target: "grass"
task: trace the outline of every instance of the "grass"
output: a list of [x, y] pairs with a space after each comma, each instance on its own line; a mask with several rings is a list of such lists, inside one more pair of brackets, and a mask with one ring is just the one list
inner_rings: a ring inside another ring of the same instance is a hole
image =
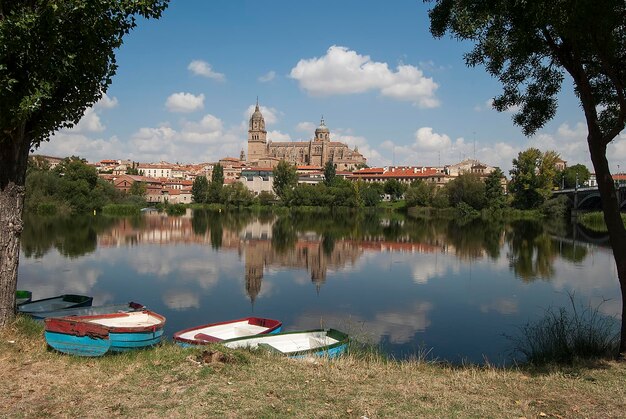
[[336, 360], [290, 360], [259, 351], [234, 352], [218, 345], [199, 349], [186, 349], [167, 343], [154, 349], [98, 358], [80, 358], [63, 355], [47, 349], [38, 324], [20, 319], [11, 327], [0, 332], [0, 416], [5, 417], [281, 417], [536, 417], [621, 417], [626, 407], [626, 365], [610, 362], [538, 369], [530, 367], [502, 369], [490, 367], [458, 366], [423, 362], [418, 360], [399, 362], [376, 356], [346, 356]]
[[[578, 222], [588, 229], [593, 231], [606, 233], [608, 230], [604, 221], [604, 216], [602, 212], [589, 212], [578, 215]], [[624, 223], [626, 226], [626, 214], [622, 213], [621, 216]]]
[[557, 309], [551, 308], [547, 309], [543, 318], [535, 322], [529, 323], [522, 327], [518, 336], [512, 338], [516, 346], [516, 351], [524, 355], [527, 362], [537, 365], [543, 365], [552, 363], [571, 364], [580, 359], [594, 359], [609, 358], [618, 353], [619, 337], [619, 325], [615, 318], [604, 315], [600, 312], [601, 304], [595, 307], [589, 305], [585, 306], [577, 302], [574, 295], [569, 295], [571, 306], [569, 311], [562, 307]]
[[101, 212], [105, 215], [114, 216], [127, 216], [138, 215], [141, 213], [141, 209], [139, 206], [130, 204], [111, 204], [103, 207]]

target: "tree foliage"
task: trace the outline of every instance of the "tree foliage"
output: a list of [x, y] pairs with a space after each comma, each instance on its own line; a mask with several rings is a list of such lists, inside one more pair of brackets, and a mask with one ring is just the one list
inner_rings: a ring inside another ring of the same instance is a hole
[[23, 130], [30, 148], [35, 148], [53, 132], [62, 127], [71, 127], [79, 121], [87, 108], [99, 100], [107, 89], [117, 69], [115, 50], [121, 46], [125, 35], [136, 26], [136, 15], [146, 18], [158, 18], [167, 6], [168, 0], [110, 0], [88, 1], [81, 0], [47, 1], [13, 0], [2, 2], [0, 6], [0, 126], [9, 136], [0, 136], [2, 142], [17, 138], [18, 131]]
[[26, 180], [26, 190], [25, 207], [28, 212], [60, 212], [83, 213], [101, 209], [106, 205], [116, 202], [121, 202], [120, 193], [109, 183], [99, 178], [94, 168], [88, 165], [81, 158], [73, 157], [65, 160], [53, 170], [41, 169], [30, 167]]
[[406, 190], [406, 186], [396, 179], [387, 179], [383, 185], [383, 189], [386, 194], [390, 195], [392, 200], [396, 200], [400, 199]]
[[521, 209], [531, 209], [539, 207], [550, 195], [556, 180], [556, 170], [554, 165], [558, 155], [552, 151], [548, 151], [544, 153], [535, 148], [530, 148], [519, 153], [517, 158], [513, 160], [513, 167], [510, 171], [511, 179], [509, 186], [509, 191], [514, 195], [512, 205]]
[[[0, 269], [0, 326], [5, 326], [14, 317], [20, 235], [23, 228], [22, 214], [28, 155], [59, 128], [75, 126], [89, 107], [103, 97], [117, 69], [114, 51], [122, 45], [123, 37], [136, 26], [136, 16], [147, 18], [159, 18], [168, 4], [168, 0], [100, 0], [96, 1], [76, 0], [13, 0], [0, 2]], [[76, 181], [75, 196], [85, 196], [90, 186], [95, 185], [95, 191], [102, 191], [97, 182], [87, 180]], [[100, 205], [97, 201], [86, 202], [85, 207]]]
[[585, 165], [581, 164], [575, 164], [577, 165], [570, 166], [566, 168], [558, 174], [557, 179], [557, 184], [567, 189], [569, 188], [573, 188], [584, 185], [590, 178], [590, 173], [588, 169]]
[[211, 181], [208, 187], [207, 197], [206, 202], [213, 203], [221, 203], [223, 196], [222, 194], [224, 185], [224, 177], [223, 166], [218, 163], [213, 168], [211, 177]]
[[274, 192], [281, 200], [285, 199], [288, 192], [292, 190], [297, 185], [298, 177], [296, 167], [285, 160], [281, 160], [273, 171], [274, 180], [273, 183]]
[[146, 194], [147, 194], [147, 190], [145, 182], [144, 182], [137, 181], [133, 182], [129, 190], [129, 194], [138, 197], [145, 198]]
[[331, 161], [327, 161], [324, 167], [324, 182], [327, 186], [331, 186], [336, 175], [336, 169], [334, 163]]
[[432, 201], [435, 191], [434, 192], [435, 187], [433, 184], [429, 184], [421, 180], [419, 180], [412, 183], [405, 193], [405, 199], [408, 207], [417, 206], [421, 206], [425, 207], [431, 205]]
[[191, 188], [193, 202], [198, 203], [202, 203], [206, 202], [209, 186], [209, 182], [205, 176], [197, 176], [194, 180], [192, 186], [192, 190]]
[[451, 181], [445, 186], [450, 205], [457, 206], [462, 203], [476, 210], [480, 210], [485, 207], [486, 202], [485, 191], [485, 184], [476, 174], [468, 173], [463, 173]]
[[500, 168], [495, 168], [485, 179], [485, 195], [487, 206], [491, 208], [502, 208], [506, 203], [502, 182], [504, 178], [504, 175]]
[[[503, 87], [502, 93], [494, 99], [494, 107], [500, 111], [516, 108], [513, 120], [527, 136], [533, 134], [555, 116], [559, 92], [566, 73], [571, 78], [587, 124], [587, 141], [601, 197], [605, 222], [607, 226], [622, 292], [622, 312], [626, 314], [626, 230], [621, 219], [617, 194], [612, 179], [607, 158], [607, 147], [626, 126], [626, 2], [622, 0], [558, 0], [549, 2], [506, 0], [483, 1], [479, 0], [432, 0], [436, 5], [429, 11], [433, 36], [440, 37], [449, 32], [458, 39], [474, 41], [474, 48], [464, 56], [467, 66], [484, 65], [489, 74], [499, 79]], [[622, 315], [620, 354], [626, 359], [626, 315]]]

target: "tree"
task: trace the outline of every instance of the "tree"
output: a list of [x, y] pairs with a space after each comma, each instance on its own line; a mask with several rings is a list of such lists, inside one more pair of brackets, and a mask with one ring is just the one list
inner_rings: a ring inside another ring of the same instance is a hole
[[274, 180], [273, 183], [274, 192], [280, 199], [284, 201], [286, 194], [296, 186], [298, 181], [298, 177], [296, 167], [285, 160], [281, 160], [273, 171]]
[[514, 196], [512, 206], [522, 209], [531, 209], [539, 207], [550, 195], [556, 178], [556, 170], [554, 164], [558, 156], [552, 151], [548, 151], [544, 153], [535, 148], [530, 148], [519, 153], [517, 158], [513, 160], [513, 169], [510, 170], [511, 178], [509, 186], [509, 190]]
[[209, 184], [207, 178], [204, 176], [197, 176], [194, 180], [191, 191], [192, 195], [192, 198], [195, 203], [202, 203], [206, 202], [209, 188]]
[[110, 84], [117, 68], [114, 51], [122, 45], [123, 37], [135, 27], [137, 15], [147, 18], [159, 18], [168, 4], [168, 0], [110, 0], [88, 1], [81, 0], [47, 1], [13, 0], [0, 2], [0, 328], [5, 326], [14, 318], [20, 235], [23, 228], [22, 218], [26, 170], [29, 152], [48, 140], [53, 132], [62, 127], [70, 128], [79, 121], [87, 109], [101, 98]]
[[503, 172], [499, 168], [495, 168], [485, 179], [485, 197], [487, 202], [487, 206], [493, 208], [500, 208], [504, 207], [505, 203], [505, 197], [503, 188], [501, 183], [504, 176]]
[[425, 207], [430, 205], [432, 198], [434, 194], [434, 190], [435, 186], [433, 184], [429, 184], [421, 180], [418, 180], [411, 183], [410, 187], [406, 190], [405, 194], [405, 198], [407, 206], [411, 207], [416, 206], [420, 206]]
[[223, 203], [236, 206], [245, 206], [250, 205], [254, 198], [253, 192], [248, 189], [243, 183], [239, 182], [235, 182], [230, 185], [225, 186], [222, 191], [223, 199]]
[[383, 189], [386, 194], [390, 195], [393, 201], [400, 199], [406, 190], [406, 186], [396, 179], [389, 179], [384, 182]]
[[134, 181], [129, 189], [129, 194], [133, 196], [142, 197], [140, 198], [145, 198], [147, 191], [146, 185], [144, 182], [136, 181], [135, 182]]
[[604, 216], [617, 269], [622, 295], [622, 319], [619, 352], [622, 359], [626, 358], [626, 230], [620, 216], [618, 196], [612, 179], [606, 154], [608, 146], [626, 126], [626, 2], [622, 0], [561, 0], [550, 2], [526, 2], [506, 0], [485, 1], [473, 0], [430, 0], [436, 3], [430, 13], [431, 31], [434, 36], [441, 37], [449, 31], [458, 39], [474, 41], [476, 46], [464, 57], [468, 66], [485, 65], [488, 72], [503, 83], [503, 91], [494, 101], [494, 106], [499, 112], [514, 107], [518, 109], [513, 118], [526, 135], [532, 135], [556, 114], [558, 95], [566, 73], [572, 79], [575, 92], [581, 104], [587, 127], [587, 141], [600, 193]]
[[331, 186], [336, 175], [336, 169], [334, 163], [331, 161], [327, 161], [324, 167], [324, 182], [327, 186]]
[[462, 203], [467, 204], [475, 210], [480, 210], [486, 205], [485, 188], [485, 183], [476, 174], [468, 173], [463, 173], [445, 185], [450, 205], [457, 206]]
[[217, 203], [221, 202], [222, 198], [222, 191], [224, 183], [224, 176], [223, 167], [219, 163], [214, 166], [211, 177], [211, 182], [208, 188], [207, 200], [211, 203]]
[[568, 167], [558, 174], [557, 179], [557, 184], [561, 187], [568, 189], [583, 185], [588, 181], [590, 177], [590, 173], [586, 166], [581, 164], [576, 164]]

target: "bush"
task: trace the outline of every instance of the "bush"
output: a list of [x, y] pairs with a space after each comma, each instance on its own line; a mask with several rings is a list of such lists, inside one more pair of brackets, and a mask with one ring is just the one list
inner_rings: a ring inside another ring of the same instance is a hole
[[544, 202], [540, 207], [540, 211], [545, 215], [553, 219], [565, 218], [568, 214], [571, 206], [570, 202], [566, 196], [561, 195], [556, 198], [550, 199]]
[[117, 216], [121, 216], [136, 215], [140, 214], [140, 207], [134, 205], [122, 204], [110, 204], [112, 205], [107, 205], [102, 208], [102, 212], [104, 215]]
[[172, 205], [167, 205], [165, 208], [166, 213], [169, 215], [184, 215], [186, 212], [186, 206], [183, 204], [170, 204]]
[[41, 203], [37, 205], [37, 211], [36, 209], [37, 214], [42, 215], [53, 215], [57, 213], [57, 207], [55, 204], [51, 203]]
[[576, 303], [572, 294], [570, 300], [572, 308], [571, 312], [562, 307], [556, 310], [552, 308], [547, 309], [543, 318], [535, 322], [530, 322], [520, 328], [521, 335], [511, 338], [515, 345], [515, 351], [525, 356], [527, 362], [537, 365], [553, 363], [570, 364], [577, 359], [586, 359], [609, 358], [617, 353], [619, 333], [616, 320], [599, 312], [601, 304], [594, 308], [590, 305], [584, 306]]

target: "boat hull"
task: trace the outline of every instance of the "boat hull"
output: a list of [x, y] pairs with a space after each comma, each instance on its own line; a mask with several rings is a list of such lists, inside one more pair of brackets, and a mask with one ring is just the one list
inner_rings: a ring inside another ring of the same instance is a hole
[[17, 290], [16, 293], [16, 305], [19, 306], [23, 304], [28, 303], [32, 301], [32, 292], [27, 290]]
[[22, 304], [17, 307], [19, 312], [30, 316], [37, 319], [43, 319], [42, 314], [47, 312], [66, 309], [82, 307], [90, 307], [93, 301], [93, 297], [81, 295], [69, 294], [65, 294], [59, 296], [45, 299], [37, 300]]
[[325, 330], [321, 329], [314, 330], [282, 333], [271, 335], [246, 337], [228, 340], [221, 343], [230, 348], [262, 348], [283, 355], [295, 358], [301, 358], [315, 356], [333, 358], [341, 355], [346, 351], [349, 340], [348, 335], [344, 333], [334, 329]]
[[131, 312], [145, 309], [144, 305], [137, 303], [131, 302], [126, 304], [121, 304], [97, 306], [71, 308], [56, 310], [41, 312], [36, 313], [36, 318], [42, 319], [52, 317], [82, 316], [99, 315], [126, 312]]
[[141, 311], [90, 316], [73, 316], [58, 318], [46, 318], [46, 324], [45, 337], [48, 345], [60, 352], [73, 355], [94, 357], [113, 352], [124, 352], [152, 347], [162, 341], [165, 317], [146, 310]]
[[249, 317], [240, 319], [208, 324], [182, 330], [175, 333], [172, 339], [179, 345], [185, 347], [200, 345], [204, 345], [240, 337], [244, 337], [265, 334], [272, 334], [279, 333], [282, 328], [282, 323], [278, 320], [255, 317]]

